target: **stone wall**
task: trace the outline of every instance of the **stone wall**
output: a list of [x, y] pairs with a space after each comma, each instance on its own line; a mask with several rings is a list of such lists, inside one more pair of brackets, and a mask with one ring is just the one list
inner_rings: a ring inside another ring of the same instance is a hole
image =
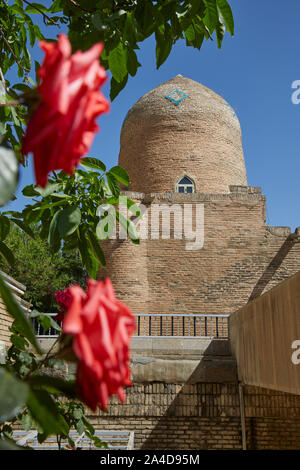
[[[205, 449], [242, 449], [239, 396], [237, 384], [203, 383], [191, 384], [174, 384], [152, 383], [150, 384], [137, 384], [127, 390], [127, 401], [123, 406], [114, 399], [107, 415], [101, 412], [90, 417], [94, 425], [99, 428], [109, 430], [133, 430], [135, 434], [135, 449], [173, 450], [184, 449], [200, 450]], [[244, 388], [247, 444], [248, 449], [300, 449], [300, 396], [292, 395], [249, 386]]]

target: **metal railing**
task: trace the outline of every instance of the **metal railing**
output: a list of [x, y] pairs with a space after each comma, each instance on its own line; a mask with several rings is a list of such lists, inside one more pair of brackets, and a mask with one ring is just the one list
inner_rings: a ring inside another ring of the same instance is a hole
[[[41, 326], [41, 325], [37, 320], [34, 316], [31, 320], [32, 320], [33, 329], [37, 338], [56, 338], [59, 334], [59, 332], [52, 327], [51, 328], [47, 330]], [[44, 313], [50, 317], [54, 317], [58, 314], [56, 313]], [[56, 323], [60, 326], [61, 326], [61, 322], [60, 321], [56, 321]]]
[[[119, 450], [134, 450], [134, 431], [108, 431], [96, 430], [94, 435], [107, 444], [108, 449]], [[50, 436], [41, 444], [38, 443], [37, 436], [37, 431], [21, 431], [17, 430], [13, 432], [13, 438], [18, 445], [23, 446], [29, 446], [36, 450], [58, 450], [57, 441], [55, 436]], [[77, 431], [73, 430], [69, 434], [75, 444], [75, 448], [79, 448], [82, 450], [105, 450], [105, 448], [100, 448], [95, 447], [93, 441], [83, 433], [80, 435]], [[64, 449], [68, 448], [68, 443], [67, 439], [62, 439], [61, 444], [61, 448]]]
[[228, 321], [229, 315], [195, 314], [166, 314], [162, 315], [158, 314], [153, 314], [149, 315], [145, 314], [136, 314], [136, 321], [137, 325], [136, 329], [135, 336], [140, 337], [162, 337], [166, 338], [170, 337], [187, 338], [228, 339], [229, 334]]
[[[220, 339], [228, 339], [229, 335], [229, 315], [221, 314], [222, 315], [210, 314], [146, 314], [136, 314], [136, 329], [134, 337], [152, 337], [156, 338], [160, 337], [193, 338]], [[33, 326], [37, 337], [42, 338], [53, 338], [58, 336], [58, 332], [53, 328], [46, 330], [33, 317]], [[57, 313], [49, 313], [48, 316], [55, 316]]]

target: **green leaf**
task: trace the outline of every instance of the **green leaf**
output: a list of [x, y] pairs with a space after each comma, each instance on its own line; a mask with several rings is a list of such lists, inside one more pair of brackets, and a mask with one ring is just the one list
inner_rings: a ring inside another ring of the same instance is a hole
[[70, 238], [65, 239], [65, 241], [63, 247], [63, 251], [67, 252], [78, 248], [78, 239], [77, 234], [75, 231]]
[[121, 183], [127, 186], [130, 184], [130, 180], [127, 172], [126, 171], [126, 170], [119, 166], [115, 166], [110, 169], [108, 173]]
[[127, 52], [122, 43], [120, 42], [115, 48], [110, 51], [108, 59], [109, 68], [115, 80], [120, 84], [127, 75]]
[[218, 48], [221, 49], [223, 38], [225, 34], [225, 26], [223, 22], [221, 21], [221, 17], [220, 20], [217, 24], [216, 29], [216, 33]]
[[135, 76], [138, 68], [138, 67], [142, 65], [138, 62], [137, 56], [133, 49], [128, 49], [127, 60], [127, 69], [131, 76]]
[[50, 224], [48, 238], [48, 242], [50, 246], [55, 252], [59, 250], [60, 246], [61, 239], [60, 236], [58, 229], [58, 222], [60, 214], [62, 211], [62, 209], [55, 213]]
[[48, 196], [55, 192], [55, 191], [60, 190], [62, 186], [60, 183], [56, 183], [52, 184], [50, 183], [44, 188], [37, 186], [35, 187], [35, 191], [40, 194], [43, 198]]
[[101, 263], [102, 267], [106, 267], [106, 263], [104, 254], [102, 249], [100, 246], [99, 241], [92, 231], [88, 230], [87, 233], [90, 244], [90, 245], [95, 256], [98, 260]]
[[92, 157], [85, 157], [85, 158], [81, 160], [80, 165], [89, 169], [91, 168], [94, 169], [102, 171], [106, 171], [106, 167], [103, 162], [96, 158]]
[[32, 238], [35, 239], [35, 236], [33, 232], [30, 228], [30, 227], [20, 220], [19, 219], [11, 218], [11, 221], [15, 223], [18, 226], [26, 233]]
[[39, 388], [48, 391], [52, 393], [61, 393], [70, 398], [75, 398], [77, 397], [75, 381], [67, 381], [57, 377], [45, 375], [36, 375], [29, 378], [29, 383], [36, 388]]
[[22, 309], [14, 297], [9, 288], [5, 283], [3, 279], [0, 274], [0, 295], [9, 313], [17, 322], [18, 326], [18, 330], [35, 348], [38, 353], [41, 352], [30, 323], [27, 317]]
[[3, 450], [12, 450], [10, 451], [19, 450], [27, 450], [27, 449], [17, 445], [14, 441], [7, 439], [0, 439], [0, 451]]
[[86, 238], [86, 234], [85, 234], [82, 229], [80, 232], [79, 245], [78, 245], [81, 257], [83, 263], [86, 267], [88, 274], [91, 278], [96, 279], [97, 273], [98, 273], [99, 263], [93, 254], [93, 253], [90, 247]]
[[46, 6], [35, 2], [34, 2], [25, 8], [25, 10], [26, 12], [32, 14], [40, 14], [40, 12], [46, 13], [48, 11]]
[[118, 182], [114, 175], [108, 172], [106, 175], [109, 188], [111, 192], [114, 197], [118, 197], [120, 193], [120, 187]]
[[46, 435], [55, 434], [59, 434], [68, 435], [69, 431], [68, 425], [64, 418], [60, 413], [54, 401], [51, 397], [46, 391], [42, 390], [31, 389], [29, 393], [27, 401], [27, 405], [34, 419], [39, 423], [43, 430]]
[[117, 82], [112, 76], [111, 82], [110, 95], [110, 100], [113, 101], [124, 87], [125, 87], [128, 80], [128, 74], [127, 74], [121, 83]]
[[0, 207], [3, 206], [10, 201], [13, 196], [17, 186], [18, 180], [18, 162], [15, 153], [11, 150], [4, 147], [0, 147]]
[[121, 212], [116, 211], [116, 217], [119, 223], [125, 230], [127, 234], [131, 241], [135, 244], [139, 244], [140, 240], [139, 239], [139, 235], [136, 227], [134, 223], [129, 219], [120, 213]]
[[77, 421], [75, 425], [77, 431], [80, 436], [85, 430], [84, 424], [82, 420], [81, 419]]
[[48, 10], [49, 13], [57, 13], [62, 11], [64, 5], [62, 0], [54, 0], [52, 4]]
[[206, 8], [205, 15], [203, 19], [203, 21], [208, 28], [210, 33], [211, 33], [216, 29], [218, 22], [219, 16], [217, 7], [216, 0], [204, 0], [205, 5], [206, 3]]
[[31, 197], [37, 196], [40, 194], [37, 191], [37, 186], [33, 184], [32, 184], [23, 188], [22, 193], [24, 196], [28, 197], [32, 198]]
[[135, 45], [136, 41], [136, 28], [135, 26], [133, 13], [129, 12], [127, 12], [123, 34], [125, 40], [129, 42], [131, 45]]
[[11, 343], [15, 345], [17, 349], [21, 350], [25, 350], [28, 345], [28, 343], [25, 338], [17, 334], [12, 334], [10, 338]]
[[25, 413], [27, 414], [23, 414], [21, 421], [23, 429], [26, 431], [30, 431], [33, 427], [33, 421], [29, 413]]
[[11, 250], [1, 241], [0, 244], [0, 254], [4, 260], [5, 261], [11, 266], [14, 267], [15, 263], [15, 258]]
[[23, 382], [18, 379], [12, 374], [7, 371], [3, 368], [0, 368], [0, 423], [4, 423], [4, 422], [9, 420], [16, 416], [22, 409], [25, 405], [28, 393], [28, 386]]
[[189, 25], [189, 26], [184, 32], [185, 35], [187, 40], [188, 41], [192, 43], [195, 39], [195, 32], [194, 28], [192, 24]]
[[231, 35], [234, 35], [234, 21], [232, 11], [230, 6], [227, 0], [217, 0], [217, 5], [224, 19], [226, 26], [227, 30], [229, 31]]
[[58, 220], [58, 229], [59, 233], [63, 238], [69, 236], [76, 230], [80, 223], [81, 219], [81, 212], [79, 207], [72, 206], [64, 209], [60, 211], [59, 219]]
[[10, 220], [6, 217], [2, 215], [0, 215], [0, 240], [4, 240], [7, 236], [10, 230]]
[[173, 41], [172, 37], [170, 33], [170, 27], [167, 23], [166, 25], [162, 25], [155, 34], [156, 42], [156, 65], [157, 69], [163, 64], [168, 57], [171, 51], [173, 43]]

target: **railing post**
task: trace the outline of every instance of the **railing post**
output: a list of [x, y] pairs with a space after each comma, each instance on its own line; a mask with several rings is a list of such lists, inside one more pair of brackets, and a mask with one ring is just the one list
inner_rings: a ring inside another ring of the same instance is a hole
[[151, 315], [149, 315], [149, 336], [151, 336]]
[[140, 316], [138, 316], [138, 336], [140, 336]]
[[171, 336], [174, 336], [174, 318], [172, 315], [171, 320]]
[[185, 336], [185, 317], [184, 316], [182, 317], [183, 321], [183, 336]]
[[162, 337], [162, 331], [163, 327], [162, 316], [160, 318], [160, 334]]
[[194, 323], [194, 336], [196, 336], [196, 317], [195, 316], [193, 317]]
[[218, 317], [216, 317], [216, 337], [218, 338], [219, 337], [218, 324]]
[[208, 336], [207, 331], [207, 318], [205, 315], [205, 337], [207, 337]]

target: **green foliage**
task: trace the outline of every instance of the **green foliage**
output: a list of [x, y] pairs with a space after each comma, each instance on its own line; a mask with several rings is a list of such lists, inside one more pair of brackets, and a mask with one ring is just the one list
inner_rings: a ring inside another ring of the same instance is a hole
[[[11, 223], [12, 227], [5, 240], [7, 246], [14, 255], [15, 261], [11, 267], [4, 260], [0, 262], [0, 269], [27, 286], [25, 293], [24, 298], [33, 304], [33, 308], [46, 312], [55, 312], [59, 309], [55, 299], [55, 292], [58, 290], [63, 290], [69, 285], [76, 283], [84, 287], [86, 282], [87, 274], [82, 265], [78, 251], [77, 249], [71, 252], [59, 252], [54, 255], [50, 251], [47, 241], [39, 238], [41, 227], [33, 225], [31, 230], [36, 238], [32, 238]], [[6, 220], [10, 220], [7, 216]]]
[[5, 422], [16, 416], [25, 405], [28, 393], [28, 386], [22, 382], [11, 373], [7, 371], [3, 368], [0, 368], [0, 424]]
[[[38, 433], [38, 442], [42, 442], [50, 435], [56, 435], [59, 445], [61, 438], [67, 438], [70, 445], [74, 446], [73, 441], [68, 437], [70, 429], [74, 427], [81, 435], [83, 431], [95, 441], [95, 446], [102, 446], [101, 440], [93, 437], [95, 432], [93, 427], [84, 415], [84, 407], [78, 400], [75, 382], [55, 375], [58, 358], [55, 353], [51, 355], [51, 349], [45, 357], [40, 352], [36, 344], [36, 340], [28, 321], [21, 309], [17, 305], [12, 295], [0, 276], [0, 295], [8, 311], [15, 319], [12, 326], [11, 345], [6, 356], [5, 365], [0, 366], [0, 435], [1, 449], [16, 449], [12, 436], [13, 429], [11, 425], [17, 421], [22, 424], [23, 429], [27, 431], [36, 429]], [[60, 354], [68, 345], [68, 341], [61, 340], [60, 345]], [[37, 312], [33, 312], [33, 316], [42, 322], [46, 320]], [[30, 346], [35, 346], [40, 355], [35, 355]]]
[[[29, 46], [33, 47], [37, 41], [44, 38], [39, 26], [35, 23], [37, 15], [41, 15], [46, 25], [57, 25], [57, 33], [61, 32], [58, 25], [65, 24], [68, 28], [68, 35], [74, 50], [86, 50], [97, 42], [104, 42], [105, 48], [101, 57], [101, 64], [112, 73], [110, 96], [112, 101], [126, 85], [129, 75], [135, 76], [140, 65], [136, 53], [140, 43], [153, 34], [156, 41], [156, 64], [158, 68], [166, 61], [175, 43], [181, 39], [186, 39], [186, 45], [200, 49], [204, 40], [213, 40], [214, 32], [220, 49], [226, 29], [234, 35], [234, 23], [231, 8], [227, 0], [118, 0], [114, 1], [108, 0], [55, 0], [49, 8], [40, 3], [18, 0], [10, 4], [3, 1], [0, 4], [0, 62], [1, 66], [0, 81], [0, 95], [2, 85], [4, 102], [21, 101], [19, 106], [0, 106], [0, 139], [10, 143], [21, 160], [19, 149], [29, 109], [22, 105], [22, 99], [26, 97], [26, 105], [30, 104], [29, 108], [34, 107], [36, 98], [34, 97], [33, 88], [39, 81], [37, 74], [38, 64], [31, 61]], [[22, 82], [13, 84], [2, 78], [15, 65]], [[28, 76], [34, 72], [35, 82]]]
[[[25, 2], [18, 0], [11, 4], [4, 1], [0, 1], [0, 64], [1, 68], [0, 81], [0, 95], [2, 95], [3, 101], [12, 103], [19, 99], [18, 92], [30, 94], [34, 83], [29, 76], [32, 66], [29, 49], [29, 43], [31, 47], [35, 44], [36, 40], [43, 39], [43, 36], [38, 25], [34, 23], [31, 17], [28, 13]], [[2, 139], [12, 145], [20, 161], [22, 157], [19, 152], [21, 140], [23, 135], [23, 128], [26, 122], [28, 111], [23, 105], [15, 106], [0, 107], [0, 143]], [[17, 67], [18, 76], [24, 82], [11, 85], [9, 81], [3, 78], [12, 67]]]
[[[138, 62], [136, 52], [139, 48], [139, 44], [154, 33], [156, 41], [156, 63], [158, 69], [168, 57], [174, 44], [180, 39], [186, 38], [186, 45], [200, 49], [204, 39], [212, 39], [212, 34], [216, 32], [218, 47], [221, 47], [226, 28], [233, 36], [234, 30], [233, 18], [229, 3], [225, 0], [160, 0], [154, 1], [148, 0], [116, 1], [112, 2], [99, 0], [92, 2], [79, 0], [72, 3], [71, 7], [64, 8], [64, 13], [70, 15], [69, 34], [74, 50], [82, 48], [86, 49], [99, 40], [104, 42], [105, 48], [101, 60], [105, 68], [109, 69], [113, 77], [110, 96], [113, 100], [126, 84], [128, 75], [135, 76], [138, 68], [142, 65]], [[63, 2], [59, 2], [62, 7]]]
[[[58, 288], [58, 282], [61, 286], [60, 272], [66, 262], [64, 272], [71, 276], [68, 261], [74, 259], [74, 251], [79, 250], [82, 263], [85, 267], [89, 276], [95, 279], [100, 265], [106, 266], [105, 258], [100, 244], [101, 238], [97, 239], [97, 226], [100, 220], [96, 210], [105, 202], [112, 205], [117, 204], [120, 193], [120, 184], [129, 185], [129, 178], [125, 170], [117, 166], [106, 172], [104, 164], [96, 158], [89, 157], [84, 159], [81, 166], [87, 170], [79, 169], [75, 170], [73, 178], [61, 172], [49, 178], [48, 186], [44, 189], [31, 185], [24, 188], [22, 193], [29, 198], [33, 198], [34, 203], [26, 206], [22, 213], [8, 211], [3, 215], [9, 222], [25, 228], [28, 234], [31, 226], [35, 228], [36, 240], [32, 240], [24, 235], [27, 246], [31, 249], [27, 253], [22, 249], [22, 242], [18, 248], [20, 240], [13, 242], [6, 238], [8, 248], [20, 262], [15, 264], [7, 272], [27, 286], [28, 292], [32, 295], [37, 288], [40, 293], [38, 300], [36, 294], [30, 299], [36, 308], [45, 310], [47, 295], [41, 297], [43, 290], [43, 278], [53, 296], [53, 291], [63, 289], [72, 282], [64, 277], [66, 286]], [[116, 209], [116, 216], [122, 223], [130, 238], [138, 243], [137, 234], [133, 236], [132, 223], [125, 217], [120, 215]], [[28, 274], [28, 266], [33, 264], [32, 273]], [[49, 253], [46, 249], [46, 239], [49, 247]], [[3, 228], [4, 235], [9, 229]], [[38, 220], [42, 223], [34, 227]], [[20, 280], [22, 272], [24, 278]], [[28, 263], [24, 260], [28, 257]]]

